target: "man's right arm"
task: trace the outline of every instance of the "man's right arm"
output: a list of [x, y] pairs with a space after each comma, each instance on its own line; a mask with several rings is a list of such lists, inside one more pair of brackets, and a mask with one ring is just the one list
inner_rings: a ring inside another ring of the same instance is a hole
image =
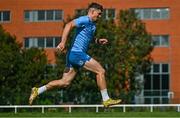
[[75, 25], [74, 20], [71, 21], [65, 25], [65, 28], [64, 28], [61, 41], [57, 47], [59, 49], [61, 50], [59, 51], [63, 51], [65, 49], [65, 45], [67, 40], [67, 38], [72, 28], [76, 26]]

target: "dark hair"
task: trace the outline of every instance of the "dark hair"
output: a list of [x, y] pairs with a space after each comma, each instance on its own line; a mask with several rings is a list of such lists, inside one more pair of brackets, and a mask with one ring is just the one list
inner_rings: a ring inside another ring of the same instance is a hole
[[99, 10], [103, 11], [103, 6], [97, 3], [94, 2], [92, 3], [88, 6], [88, 10], [91, 8], [99, 9]]

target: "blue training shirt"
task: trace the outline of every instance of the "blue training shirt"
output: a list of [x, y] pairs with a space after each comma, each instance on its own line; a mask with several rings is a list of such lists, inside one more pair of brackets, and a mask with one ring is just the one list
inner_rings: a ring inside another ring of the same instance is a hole
[[72, 45], [71, 51], [86, 52], [87, 52], [88, 48], [90, 43], [93, 38], [96, 28], [95, 23], [94, 24], [88, 16], [82, 16], [76, 19], [74, 19], [75, 24], [77, 28], [75, 38], [74, 36], [74, 41]]

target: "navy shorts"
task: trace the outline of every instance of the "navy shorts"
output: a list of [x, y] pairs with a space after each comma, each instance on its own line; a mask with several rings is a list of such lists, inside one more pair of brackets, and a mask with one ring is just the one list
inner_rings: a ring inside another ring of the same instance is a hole
[[83, 52], [69, 51], [71, 52], [68, 52], [66, 59], [66, 67], [71, 67], [80, 68], [84, 66], [85, 62], [90, 60], [91, 58], [89, 55]]

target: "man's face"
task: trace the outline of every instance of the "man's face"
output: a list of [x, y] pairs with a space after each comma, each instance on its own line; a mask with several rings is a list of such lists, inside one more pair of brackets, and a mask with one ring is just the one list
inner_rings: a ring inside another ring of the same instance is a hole
[[95, 21], [97, 21], [100, 17], [101, 19], [102, 11], [98, 9], [97, 9], [93, 9], [91, 13], [92, 13], [92, 20]]

